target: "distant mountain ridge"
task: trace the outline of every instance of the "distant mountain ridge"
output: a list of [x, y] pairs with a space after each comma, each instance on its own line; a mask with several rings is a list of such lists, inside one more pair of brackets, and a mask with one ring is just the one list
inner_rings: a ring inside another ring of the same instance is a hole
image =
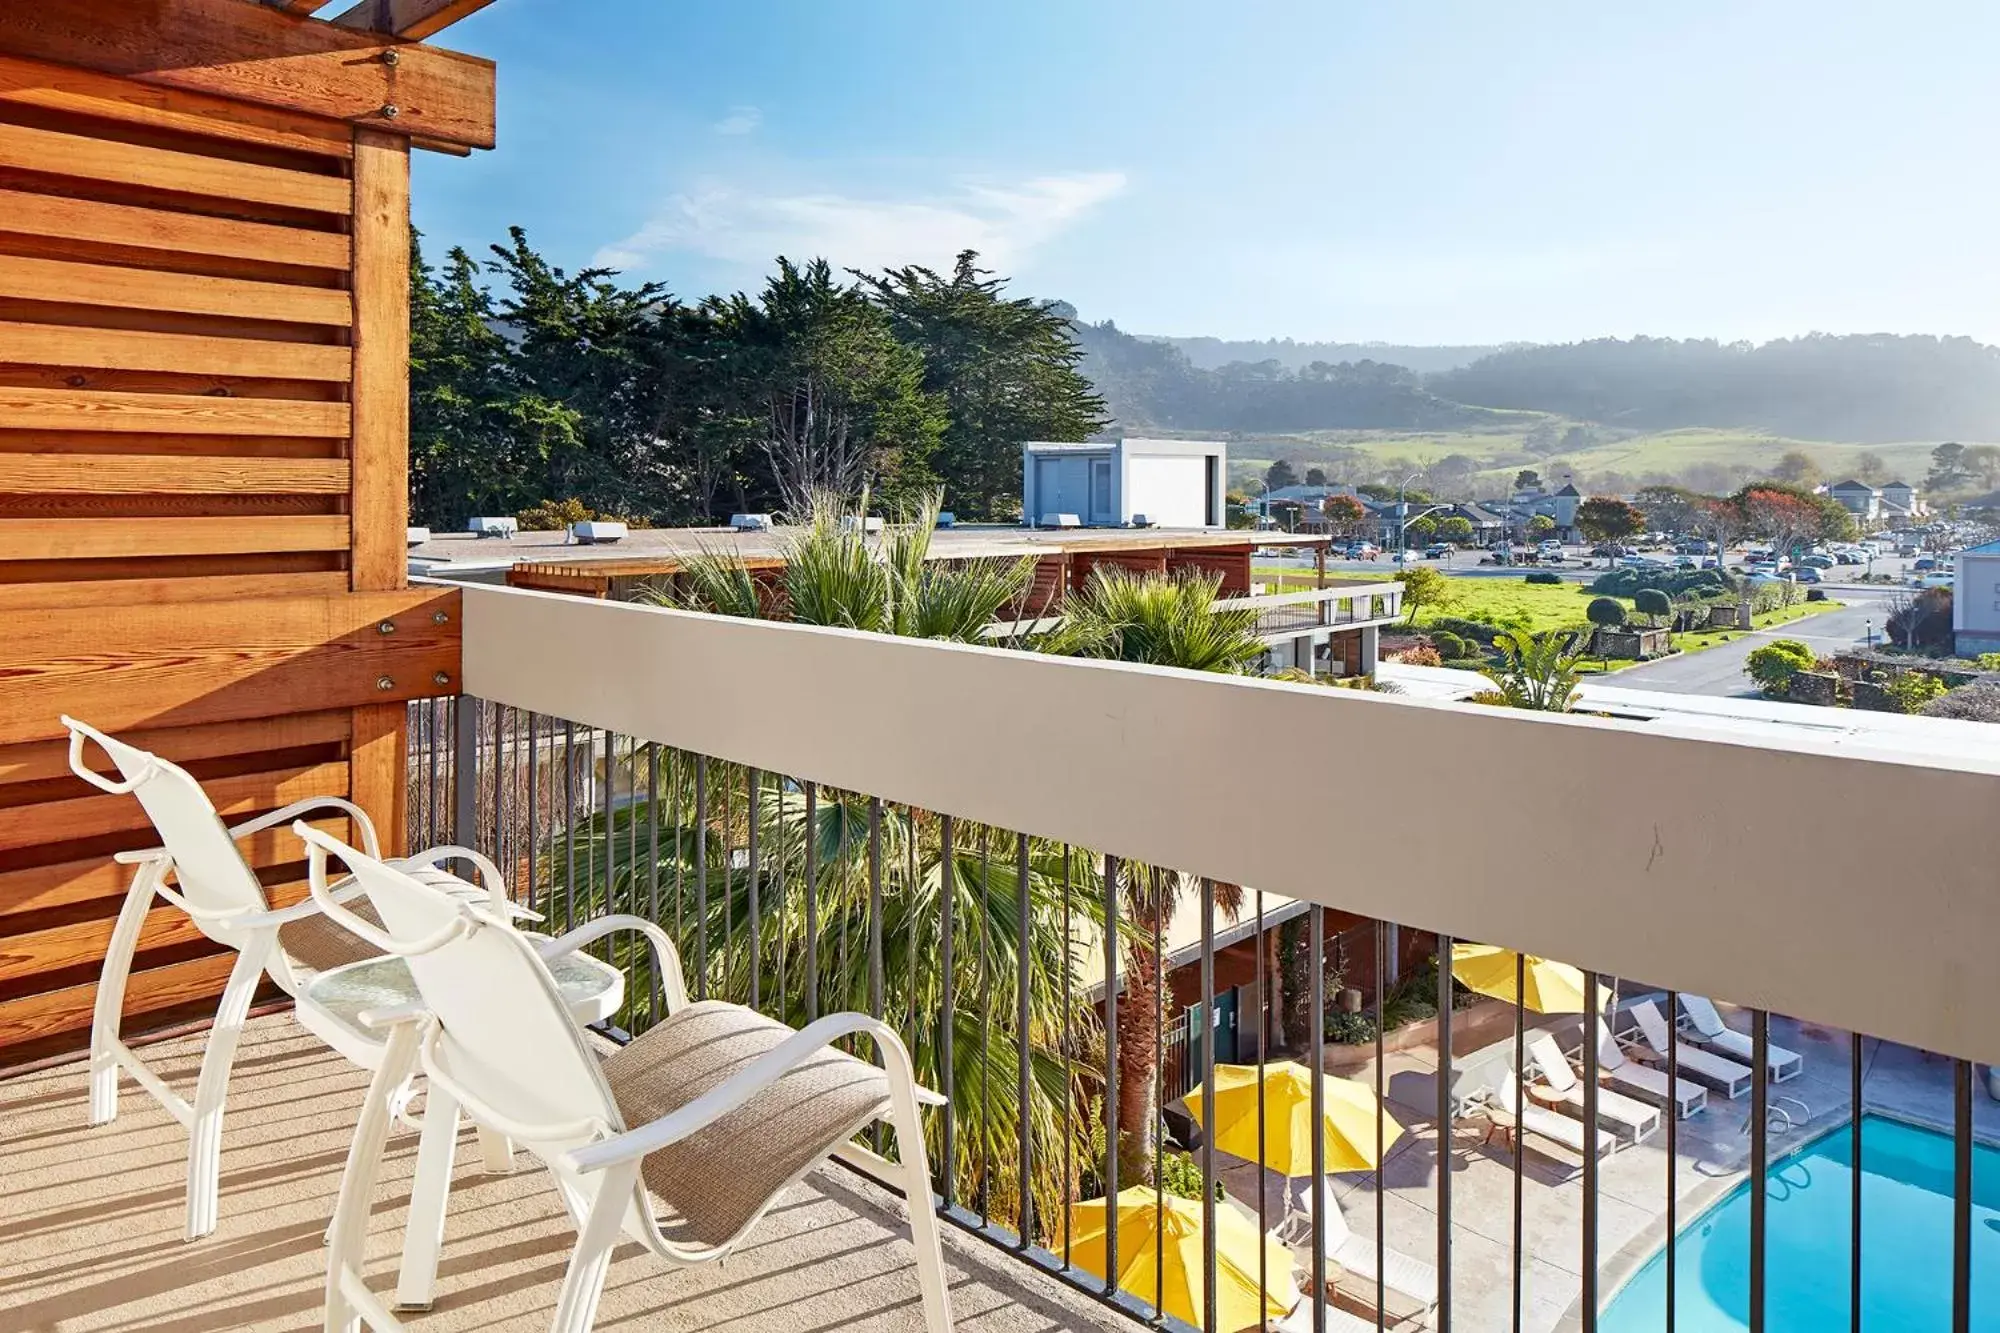
[[1961, 336], [1812, 334], [1758, 344], [1642, 337], [1544, 345], [1433, 347], [1133, 335], [1108, 322], [1071, 324], [1089, 374], [1119, 424], [1127, 428], [1256, 433], [1328, 430], [1445, 430], [1492, 420], [1494, 411], [1534, 412], [1643, 432], [1691, 428], [1747, 428], [1776, 436], [1867, 444], [1949, 439], [2000, 440], [2000, 349]]
[[1424, 375], [1460, 368], [1492, 354], [1527, 344], [1440, 346], [1406, 345], [1381, 342], [1356, 343], [1297, 341], [1290, 338], [1257, 340], [1227, 340], [1214, 337], [1135, 334], [1142, 340], [1167, 344], [1179, 348], [1197, 369], [1213, 370], [1234, 362], [1255, 363], [1274, 361], [1288, 370], [1300, 370], [1315, 362], [1338, 363], [1370, 361], [1397, 365]]

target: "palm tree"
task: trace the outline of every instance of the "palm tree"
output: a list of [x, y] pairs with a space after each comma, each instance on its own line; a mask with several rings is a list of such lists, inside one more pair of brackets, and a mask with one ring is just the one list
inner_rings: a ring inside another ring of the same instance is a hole
[[[1049, 636], [1048, 649], [1073, 655], [1194, 670], [1242, 673], [1265, 655], [1255, 610], [1216, 609], [1220, 576], [1179, 577], [1137, 576], [1100, 566], [1082, 592], [1065, 603], [1063, 624]], [[1160, 950], [1183, 898], [1205, 896], [1233, 922], [1244, 900], [1242, 887], [1185, 875], [1173, 870], [1127, 862], [1120, 865], [1118, 881], [1122, 912], [1133, 927], [1125, 942], [1124, 989], [1117, 1016], [1118, 1104], [1116, 1111], [1121, 1181], [1148, 1180], [1152, 1178], [1159, 1113], [1158, 1094], [1164, 1016]]]

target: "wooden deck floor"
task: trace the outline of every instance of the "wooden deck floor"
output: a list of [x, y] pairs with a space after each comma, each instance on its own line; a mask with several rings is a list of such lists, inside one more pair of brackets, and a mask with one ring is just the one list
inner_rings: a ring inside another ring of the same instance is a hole
[[[221, 1224], [216, 1233], [192, 1245], [181, 1240], [185, 1138], [162, 1109], [127, 1083], [118, 1122], [98, 1130], [87, 1127], [84, 1068], [72, 1064], [0, 1083], [0, 1329], [21, 1333], [148, 1329], [152, 1333], [318, 1329], [326, 1227], [365, 1077], [281, 1015], [253, 1020], [239, 1056], [225, 1135]], [[898, 1202], [843, 1169], [828, 1168], [786, 1194], [741, 1251], [720, 1265], [675, 1271], [630, 1244], [616, 1257], [598, 1325], [601, 1329], [812, 1331], [919, 1328], [916, 1279]], [[461, 1144], [436, 1310], [407, 1320], [412, 1329], [546, 1330], [573, 1235], [547, 1177], [529, 1157], [512, 1177], [485, 1176], [469, 1135]], [[946, 1232], [957, 1327], [999, 1333], [1124, 1326], [1116, 1317], [976, 1240]], [[371, 1227], [371, 1283], [390, 1288], [416, 1150], [413, 1133], [394, 1139]], [[193, 1081], [200, 1037], [149, 1047], [147, 1056], [179, 1086]]]

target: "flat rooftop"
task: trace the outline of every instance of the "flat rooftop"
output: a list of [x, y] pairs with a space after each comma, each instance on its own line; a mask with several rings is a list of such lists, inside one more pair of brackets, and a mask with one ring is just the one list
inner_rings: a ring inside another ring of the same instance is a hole
[[[633, 572], [662, 572], [658, 567], [708, 551], [729, 554], [748, 560], [779, 558], [787, 529], [741, 532], [726, 528], [635, 529], [614, 545], [584, 545], [573, 542], [565, 531], [522, 532], [510, 539], [476, 537], [469, 533], [438, 533], [407, 552], [417, 571], [445, 575], [531, 563], [644, 566]], [[1128, 550], [1327, 546], [1327, 536], [1220, 529], [1124, 528], [1036, 529], [1007, 525], [963, 525], [935, 530], [930, 551], [933, 559], [964, 559]]]

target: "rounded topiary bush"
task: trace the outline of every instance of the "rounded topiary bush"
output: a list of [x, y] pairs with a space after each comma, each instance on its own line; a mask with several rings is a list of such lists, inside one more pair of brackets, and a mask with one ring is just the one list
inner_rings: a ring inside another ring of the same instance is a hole
[[1528, 584], [1543, 585], [1559, 585], [1562, 581], [1561, 575], [1553, 571], [1538, 570], [1527, 573], [1524, 577], [1524, 582]]
[[1636, 612], [1647, 616], [1654, 621], [1672, 614], [1672, 600], [1665, 591], [1653, 588], [1641, 588], [1635, 592], [1633, 599]]
[[1449, 660], [1465, 658], [1468, 654], [1466, 642], [1460, 635], [1447, 630], [1433, 630], [1429, 636], [1432, 645], [1442, 659]]
[[1586, 617], [1592, 624], [1605, 628], [1614, 628], [1623, 625], [1627, 618], [1626, 609], [1622, 603], [1610, 597], [1599, 597], [1590, 602], [1586, 610]]

